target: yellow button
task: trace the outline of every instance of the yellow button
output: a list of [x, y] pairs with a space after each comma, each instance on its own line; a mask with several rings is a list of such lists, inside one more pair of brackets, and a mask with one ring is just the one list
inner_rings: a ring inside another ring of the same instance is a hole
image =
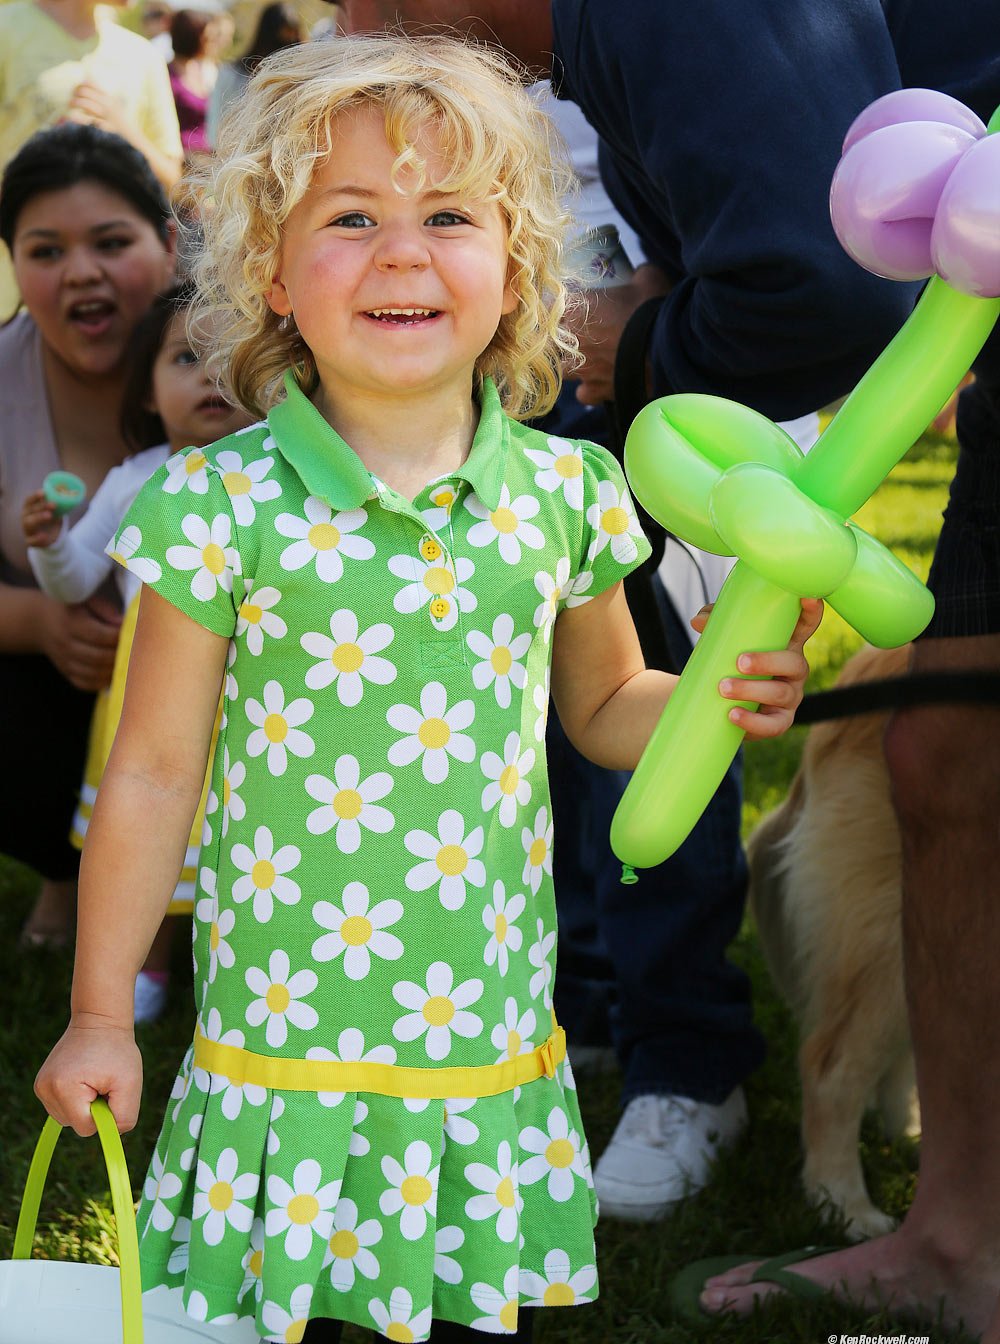
[[420, 549], [420, 553], [425, 560], [430, 561], [438, 560], [442, 553], [442, 547], [432, 538], [426, 538], [421, 544]]
[[431, 601], [429, 606], [430, 614], [437, 619], [441, 619], [447, 615], [449, 610], [449, 605], [447, 601], [441, 597], [437, 597]]

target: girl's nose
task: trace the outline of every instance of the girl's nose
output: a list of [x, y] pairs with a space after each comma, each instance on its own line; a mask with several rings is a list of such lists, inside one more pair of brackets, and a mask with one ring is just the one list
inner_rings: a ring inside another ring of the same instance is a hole
[[423, 269], [430, 264], [430, 254], [425, 240], [418, 229], [402, 225], [386, 228], [380, 235], [374, 255], [375, 265], [382, 271]]

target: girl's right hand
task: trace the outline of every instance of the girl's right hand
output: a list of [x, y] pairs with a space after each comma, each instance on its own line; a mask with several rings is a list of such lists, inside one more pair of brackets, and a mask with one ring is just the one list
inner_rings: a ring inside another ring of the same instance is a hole
[[62, 523], [51, 503], [47, 500], [43, 491], [39, 490], [27, 495], [22, 508], [22, 528], [27, 545], [38, 548], [48, 548], [58, 539], [62, 527]]
[[99, 1096], [106, 1096], [120, 1133], [127, 1132], [134, 1127], [138, 1116], [142, 1083], [142, 1060], [131, 1028], [114, 1024], [94, 1014], [83, 1013], [74, 1015], [64, 1034], [52, 1050], [36, 1077], [34, 1089], [50, 1115], [60, 1124], [71, 1127], [81, 1138], [92, 1135], [96, 1128], [90, 1112], [91, 1103]]

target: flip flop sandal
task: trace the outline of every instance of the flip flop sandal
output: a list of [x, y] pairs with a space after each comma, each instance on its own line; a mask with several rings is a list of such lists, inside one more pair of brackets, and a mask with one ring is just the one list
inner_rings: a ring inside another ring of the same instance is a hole
[[812, 1301], [827, 1297], [830, 1289], [785, 1267], [844, 1249], [832, 1246], [810, 1246], [769, 1258], [746, 1254], [708, 1257], [689, 1264], [672, 1279], [669, 1288], [669, 1296], [676, 1316], [691, 1323], [705, 1322], [717, 1314], [705, 1311], [700, 1302], [700, 1296], [709, 1278], [758, 1259], [762, 1261], [749, 1281], [776, 1284], [787, 1294], [800, 1300]]

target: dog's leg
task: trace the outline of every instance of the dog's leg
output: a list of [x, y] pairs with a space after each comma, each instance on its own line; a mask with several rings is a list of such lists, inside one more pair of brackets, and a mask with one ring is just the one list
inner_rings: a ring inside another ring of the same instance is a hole
[[881, 1078], [878, 1089], [878, 1104], [887, 1136], [891, 1139], [903, 1136], [918, 1137], [920, 1133], [920, 1117], [912, 1052], [908, 1042]]

